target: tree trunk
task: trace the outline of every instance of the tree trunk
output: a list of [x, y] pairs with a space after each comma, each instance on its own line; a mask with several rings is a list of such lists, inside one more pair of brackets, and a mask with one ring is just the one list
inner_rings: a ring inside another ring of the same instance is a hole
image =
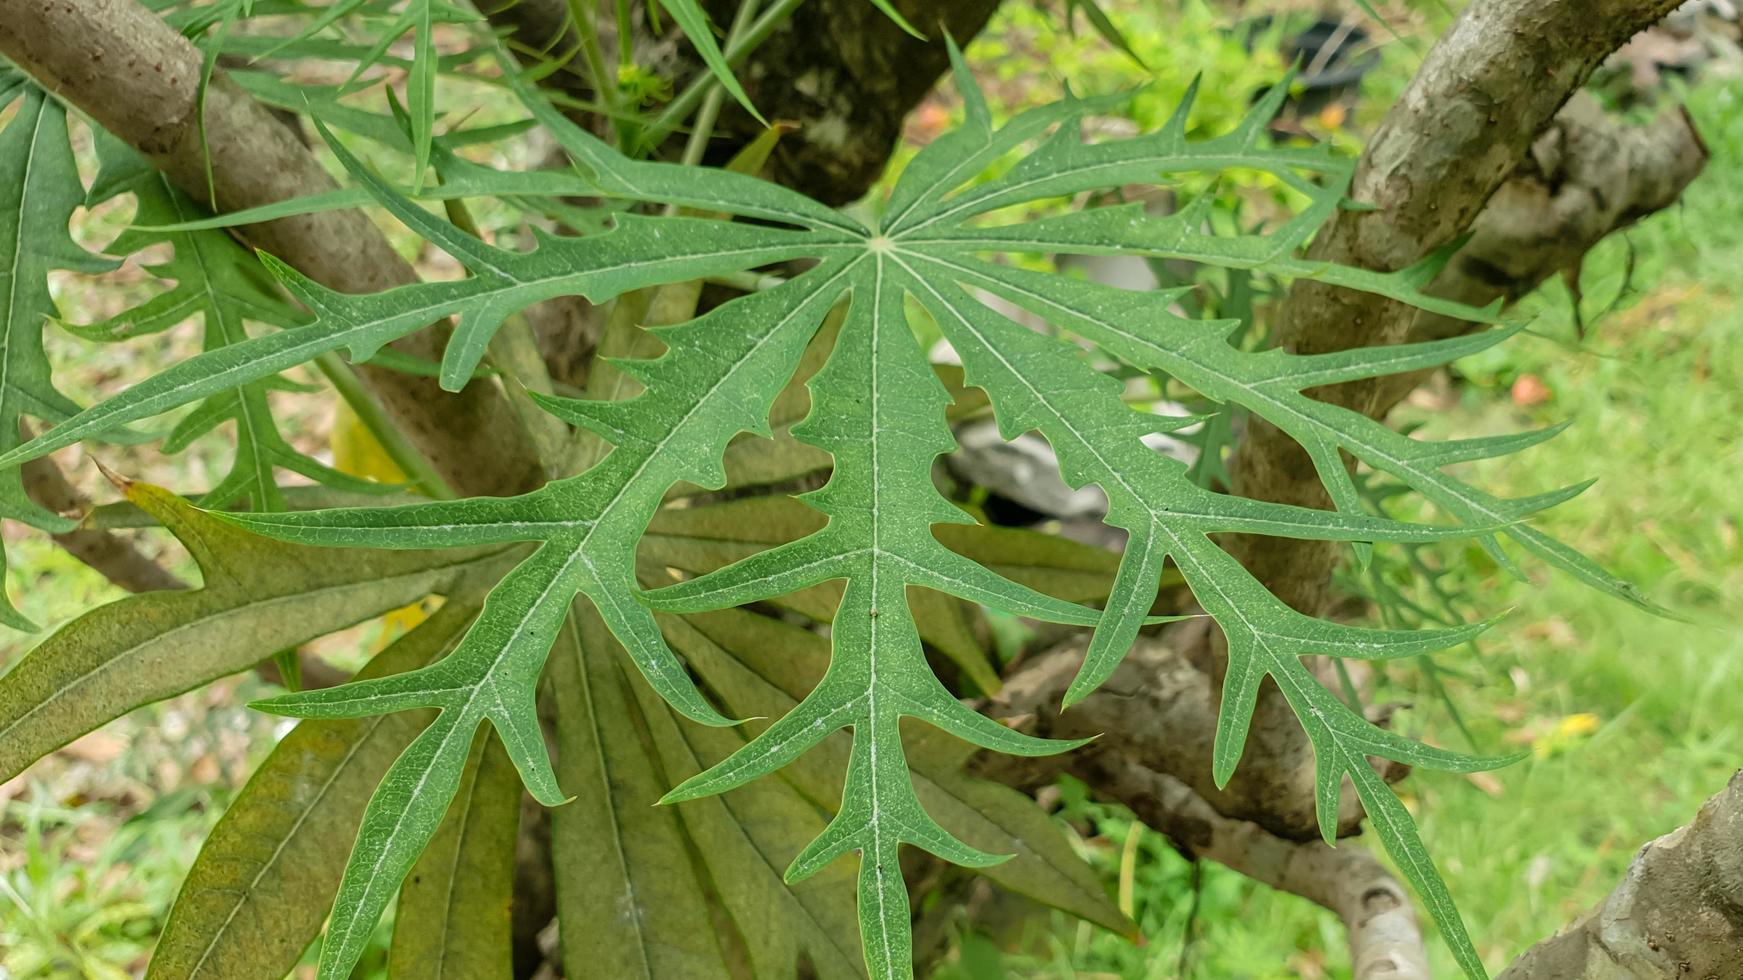
[[1721, 792], [1707, 801], [1691, 823], [1642, 847], [1615, 890], [1592, 911], [1521, 955], [1496, 980], [1743, 980], [1743, 773], [1741, 769]]

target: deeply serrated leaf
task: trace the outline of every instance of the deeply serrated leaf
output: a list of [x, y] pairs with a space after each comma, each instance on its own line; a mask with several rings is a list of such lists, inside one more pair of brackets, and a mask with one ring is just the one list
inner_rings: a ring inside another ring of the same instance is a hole
[[[961, 752], [940, 752], [939, 740], [921, 740], [911, 752], [916, 794], [951, 834], [983, 850], [1001, 850], [1015, 856], [979, 872], [1005, 888], [1119, 932], [1129, 932], [1131, 925], [1107, 897], [1100, 881], [1031, 799], [1001, 787], [974, 780], [960, 772]], [[738, 609], [680, 617], [661, 617], [664, 632], [729, 707], [741, 714], [773, 718], [785, 716], [819, 682], [828, 666], [829, 641], [774, 619]], [[841, 796], [849, 750], [848, 735], [838, 732], [777, 776], [822, 807], [835, 807]], [[725, 800], [768, 782], [759, 780], [724, 795]], [[838, 869], [827, 869], [798, 887], [805, 887]], [[696, 799], [680, 807], [681, 812], [704, 802]]]
[[[222, 231], [148, 231], [141, 227], [183, 224], [206, 213], [163, 176], [115, 138], [102, 134], [96, 142], [103, 165], [92, 191], [94, 201], [129, 192], [136, 200], [134, 223], [107, 248], [112, 254], [125, 255], [163, 244], [174, 249], [169, 259], [145, 267], [153, 276], [173, 282], [174, 287], [106, 320], [87, 325], [68, 325], [74, 333], [92, 340], [116, 342], [159, 333], [197, 315], [203, 322], [205, 351], [223, 348], [247, 340], [247, 321], [286, 329], [300, 324], [306, 317], [284, 299], [255, 256]], [[344, 474], [294, 449], [279, 432], [268, 402], [268, 392], [290, 384], [273, 376], [210, 395], [174, 428], [165, 441], [165, 452], [179, 451], [193, 440], [225, 424], [235, 426], [235, 450], [228, 472], [199, 502], [208, 508], [225, 508], [244, 501], [257, 510], [280, 510], [285, 503], [274, 473], [279, 467], [343, 490], [360, 493], [384, 489], [377, 484]]]
[[[57, 269], [101, 273], [113, 264], [84, 250], [70, 238], [69, 221], [85, 199], [68, 137], [65, 109], [0, 61], [0, 111], [16, 101], [16, 112], [0, 132], [0, 452], [20, 444], [20, 421], [27, 416], [55, 423], [78, 412], [78, 408], [55, 388], [42, 342], [42, 328], [58, 314], [49, 290], [49, 274]], [[36, 505], [26, 494], [18, 472], [0, 473], [0, 516], [52, 531], [67, 531], [73, 523]], [[33, 630], [35, 626], [18, 612], [0, 588], [0, 623], [16, 629]], [[0, 572], [5, 566], [0, 550]]]
[[[1212, 540], [1225, 531], [1371, 543], [1504, 534], [1602, 588], [1622, 589], [1586, 558], [1517, 522], [1568, 493], [1508, 502], [1486, 497], [1441, 469], [1480, 447], [1433, 448], [1304, 397], [1308, 387], [1428, 365], [1500, 338], [1306, 358], [1242, 351], [1226, 342], [1226, 326], [1173, 319], [1166, 294], [1130, 294], [1022, 272], [986, 258], [993, 253], [1118, 252], [1309, 277], [1478, 321], [1491, 315], [1421, 296], [1433, 263], [1385, 275], [1301, 259], [1303, 242], [1339, 206], [1351, 166], [1324, 150], [1269, 147], [1264, 133], [1284, 90], [1270, 92], [1232, 133], [1204, 141], [1185, 139], [1186, 106], [1157, 134], [1087, 143], [1078, 122], [1096, 103], [1073, 100], [1029, 112], [998, 129], [958, 59], [968, 122], [923, 150], [906, 170], [877, 229], [742, 175], [626, 160], [518, 87], [600, 197], [741, 215], [760, 223], [619, 213], [605, 233], [542, 241], [524, 254], [490, 246], [431, 216], [334, 147], [359, 182], [401, 222], [466, 265], [471, 277], [359, 297], [339, 295], [279, 270], [315, 323], [200, 355], [3, 456], [10, 463], [346, 346], [357, 358], [444, 315], [460, 319], [442, 373], [449, 388], [466, 382], [502, 318], [537, 300], [578, 293], [598, 303], [632, 290], [805, 258], [789, 278], [658, 333], [664, 354], [613, 365], [644, 389], [631, 400], [545, 400], [552, 413], [592, 431], [611, 448], [586, 471], [522, 497], [246, 517], [245, 525], [304, 544], [407, 548], [533, 542], [537, 547], [492, 593], [479, 620], [451, 655], [421, 671], [273, 701], [271, 709], [330, 718], [435, 706], [443, 712], [391, 769], [367, 811], [323, 954], [322, 977], [341, 977], [450, 804], [479, 724], [488, 719], [535, 796], [550, 803], [591, 791], [649, 749], [588, 727], [639, 709], [600, 640], [557, 662], [564, 689], [598, 678], [587, 705], [570, 706], [570, 760], [585, 759], [584, 787], [552, 773], [533, 706], [534, 684], [577, 596], [585, 596], [658, 694], [688, 717], [714, 724], [726, 720], [691, 680], [645, 604], [694, 613], [845, 581], [830, 618], [833, 655], [820, 680], [785, 691], [800, 700], [743, 747], [682, 783], [673, 800], [719, 792], [789, 765], [789, 783], [837, 815], [791, 867], [798, 878], [858, 850], [865, 963], [878, 978], [908, 976], [908, 914], [897, 857], [906, 842], [966, 864], [994, 865], [998, 831], [952, 834], [958, 798], [906, 766], [899, 719], [907, 715], [999, 751], [1051, 751], [967, 709], [926, 667], [910, 586], [1027, 615], [1098, 625], [1070, 700], [1082, 697], [1112, 671], [1148, 615], [1170, 563], [1228, 636], [1229, 664], [1214, 760], [1219, 780], [1234, 769], [1263, 677], [1283, 684], [1318, 751], [1322, 784], [1356, 772], [1368, 754], [1454, 769], [1486, 764], [1397, 738], [1345, 709], [1306, 674], [1300, 656], [1406, 657], [1461, 643], [1483, 626], [1400, 632], [1359, 629], [1304, 616], [1281, 603]], [[1007, 437], [1036, 430], [1049, 441], [1069, 484], [1099, 486], [1128, 541], [1100, 614], [1030, 590], [940, 540], [969, 518], [936, 491], [930, 464], [951, 446], [943, 391], [907, 323], [909, 299], [925, 310], [962, 359], [968, 383], [985, 390]], [[636, 550], [663, 498], [682, 484], [714, 489], [728, 480], [723, 462], [737, 433], [770, 434], [770, 412], [828, 312], [846, 299], [849, 311], [793, 437], [831, 456], [830, 483], [804, 499], [827, 519], [819, 529], [649, 595], [637, 596]], [[986, 300], [983, 290], [1014, 302], [1142, 371], [1154, 370], [1278, 423], [1314, 454], [1337, 511], [1291, 508], [1210, 492], [1143, 438], [1194, 423], [1131, 410], [1119, 381], [1095, 367], [1069, 337], [1033, 333]], [[1217, 235], [1200, 202], [1162, 219], [1132, 207], [1089, 208], [1031, 221], [1008, 221], [1013, 206], [1230, 167], [1268, 173], [1306, 203], [1262, 234]], [[646, 853], [577, 907], [598, 911], [651, 867], [703, 888], [708, 875], [682, 846], [682, 827], [665, 819], [626, 822], [610, 793], [572, 811], [611, 832], [621, 855]], [[1364, 512], [1338, 458], [1344, 450], [1418, 489], [1459, 523], [1452, 528], [1408, 525]], [[1481, 972], [1440, 884], [1406, 826], [1388, 817], [1375, 823], [1435, 912], [1466, 969]], [[735, 943], [730, 930], [663, 951], [631, 935], [626, 975], [659, 975], [658, 957], [678, 955], [673, 975], [717, 975]], [[710, 676], [700, 647], [688, 657], [721, 705], [735, 713], [758, 681]], [[469, 173], [477, 193], [525, 191], [522, 177]], [[1029, 151], [997, 177], [974, 183], [979, 171], [1023, 147]], [[838, 797], [825, 791], [816, 758], [845, 773]], [[694, 906], [690, 884], [648, 914]], [[570, 938], [573, 958], [606, 954]]]

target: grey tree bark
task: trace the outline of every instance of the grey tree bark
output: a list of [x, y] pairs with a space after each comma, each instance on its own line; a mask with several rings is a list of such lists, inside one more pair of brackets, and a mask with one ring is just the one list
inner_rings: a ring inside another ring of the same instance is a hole
[[[1350, 198], [1373, 209], [1341, 211], [1313, 242], [1310, 257], [1384, 271], [1408, 267], [1466, 232], [1592, 71], [1627, 40], [1675, 8], [1679, 0], [1473, 0], [1431, 50], [1420, 69], [1367, 145], [1351, 185]], [[1410, 306], [1381, 297], [1301, 280], [1291, 290], [1277, 331], [1281, 346], [1298, 353], [1315, 353], [1403, 341], [1418, 317]], [[1322, 508], [1331, 505], [1306, 453], [1272, 425], [1254, 422], [1230, 463], [1237, 493], [1262, 499]], [[1339, 548], [1330, 544], [1245, 538], [1237, 541], [1236, 553], [1281, 599], [1308, 613], [1323, 610]], [[1377, 417], [1384, 413], [1381, 384], [1359, 382], [1319, 390], [1318, 397]], [[1490, 297], [1506, 295], [1504, 283], [1488, 292]]]
[[1496, 980], [1743, 980], [1743, 772], [1737, 772], [1726, 788], [1706, 802], [1691, 823], [1642, 847], [1615, 890], [1592, 911], [1523, 953]]
[[[744, 68], [743, 83], [754, 104], [770, 119], [795, 123], [797, 128], [780, 142], [771, 161], [771, 177], [832, 205], [857, 201], [876, 180], [900, 136], [906, 116], [949, 67], [945, 35], [965, 44], [979, 32], [1002, 0], [894, 0], [892, 6], [929, 38], [923, 42], [906, 33], [867, 0], [806, 0], [774, 35], [754, 52]], [[722, 163], [763, 128], [738, 106], [724, 112], [710, 159]], [[728, 23], [740, 0], [707, 0], [718, 23]]]
[[[1215, 861], [1272, 887], [1304, 897], [1337, 913], [1349, 936], [1355, 980], [1427, 980], [1427, 952], [1413, 906], [1401, 884], [1364, 847], [1330, 847], [1319, 840], [1314, 817], [1311, 767], [1271, 774], [1290, 784], [1290, 792], [1276, 799], [1244, 796], [1245, 785], [1217, 788], [1208, 773], [1218, 698], [1209, 676], [1179, 652], [1202, 647], [1211, 625], [1198, 619], [1154, 637], [1142, 637], [1104, 686], [1067, 711], [1060, 702], [1082, 659], [1085, 640], [1074, 640], [1025, 661], [986, 711], [1029, 734], [1053, 738], [1094, 738], [1090, 744], [1065, 755], [1025, 759], [983, 753], [975, 758], [976, 773], [1032, 793], [1064, 773], [1080, 779], [1101, 796], [1124, 804], [1147, 826], [1165, 835], [1190, 856]], [[1339, 820], [1339, 836], [1359, 835], [1362, 812], [1347, 785]], [[1405, 775], [1402, 766], [1381, 770], [1389, 780]]]

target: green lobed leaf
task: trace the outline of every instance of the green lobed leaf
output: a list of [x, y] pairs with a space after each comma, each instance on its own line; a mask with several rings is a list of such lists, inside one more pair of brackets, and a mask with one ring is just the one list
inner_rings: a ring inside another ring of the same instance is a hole
[[[1119, 932], [1130, 933], [1132, 925], [1107, 897], [1103, 885], [1033, 800], [1008, 788], [967, 777], [961, 770], [962, 752], [946, 748], [950, 740], [917, 738], [908, 743], [916, 795], [950, 834], [982, 850], [1001, 850], [1015, 856], [978, 872], [1006, 889]], [[734, 712], [763, 719], [784, 717], [821, 680], [829, 665], [829, 640], [775, 619], [738, 609], [683, 616], [661, 616], [666, 636]], [[834, 809], [841, 800], [850, 750], [849, 735], [837, 732], [769, 780], [754, 781], [717, 798], [727, 800], [773, 781], [788, 784], [819, 806]], [[829, 867], [796, 887], [805, 888], [842, 870]], [[704, 797], [680, 805], [682, 814], [714, 798]], [[768, 721], [755, 721], [749, 725], [767, 727]]]
[[931, 483], [931, 462], [955, 443], [941, 417], [947, 394], [933, 375], [900, 312], [901, 296], [881, 257], [858, 271], [851, 308], [833, 355], [811, 385], [813, 408], [794, 436], [832, 453], [836, 467], [828, 485], [805, 498], [830, 518], [822, 530], [703, 577], [651, 593], [649, 601], [672, 612], [743, 604], [835, 578], [848, 580], [832, 630], [834, 650], [829, 671], [805, 700], [732, 756], [669, 793], [668, 802], [720, 792], [775, 770], [840, 728], [853, 728], [848, 781], [863, 788], [843, 798], [836, 818], [788, 870], [789, 879], [801, 880], [849, 849], [861, 852], [860, 919], [870, 972], [880, 977], [911, 969], [910, 918], [897, 848], [911, 843], [957, 863], [981, 866], [1001, 860], [955, 839], [924, 811], [912, 788], [898, 723], [903, 716], [918, 717], [986, 748], [1032, 755], [1067, 748], [1018, 734], [965, 707], [941, 684], [925, 661], [907, 593], [908, 584], [925, 585], [1026, 614], [1069, 621], [1077, 617], [1070, 607], [1022, 589], [945, 549], [931, 534], [932, 525], [972, 520], [939, 495]]
[[[142, 226], [184, 224], [206, 213], [126, 145], [103, 132], [96, 141], [102, 166], [90, 195], [93, 202], [129, 192], [136, 200], [135, 222], [108, 247], [111, 254], [126, 255], [164, 244], [172, 249], [169, 259], [144, 267], [155, 277], [175, 283], [172, 288], [110, 318], [88, 325], [66, 325], [70, 331], [89, 340], [116, 342], [157, 334], [196, 316], [204, 323], [204, 350], [216, 350], [246, 341], [248, 321], [286, 329], [297, 325], [306, 317], [286, 301], [255, 256], [222, 231], [147, 231]], [[382, 492], [393, 488], [342, 473], [294, 449], [282, 436], [272, 416], [268, 396], [273, 390], [298, 390], [291, 382], [274, 375], [209, 395], [171, 430], [162, 447], [167, 454], [182, 450], [194, 440], [227, 423], [235, 426], [235, 450], [228, 472], [198, 502], [203, 507], [220, 509], [247, 502], [256, 510], [284, 510], [285, 500], [274, 473], [279, 467], [340, 490], [357, 493]]]
[[[58, 313], [47, 280], [55, 269], [95, 273], [112, 268], [114, 264], [81, 248], [70, 238], [69, 221], [85, 199], [68, 137], [65, 109], [33, 84], [0, 61], [0, 110], [16, 102], [16, 111], [0, 132], [0, 452], [20, 445], [20, 423], [26, 416], [57, 423], [80, 410], [53, 385], [50, 365], [42, 345], [42, 328]], [[37, 505], [27, 495], [16, 470], [0, 475], [0, 516], [56, 533], [71, 529], [72, 522]], [[0, 623], [15, 629], [32, 630], [37, 627], [16, 610], [0, 588]], [[0, 572], [5, 563], [0, 549]]]

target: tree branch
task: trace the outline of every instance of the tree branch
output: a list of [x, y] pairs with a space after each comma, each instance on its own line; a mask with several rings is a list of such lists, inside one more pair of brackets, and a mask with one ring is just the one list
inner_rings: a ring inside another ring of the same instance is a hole
[[[1676, 0], [1472, 0], [1437, 44], [1372, 138], [1353, 177], [1350, 196], [1370, 210], [1342, 210], [1320, 232], [1308, 253], [1314, 258], [1383, 271], [1404, 269], [1478, 224], [1479, 235], [1436, 285], [1476, 301], [1518, 290], [1538, 270], [1547, 275], [1572, 249], [1508, 259], [1522, 278], [1481, 288], [1477, 273], [1494, 252], [1527, 245], [1513, 209], [1524, 191], [1495, 197], [1511, 174], [1521, 189], [1541, 163], [1524, 159], [1533, 141], [1565, 124], [1596, 135], [1582, 108], [1557, 117], [1594, 68], [1626, 40], [1676, 6]], [[1302, 279], [1292, 286], [1277, 329], [1281, 346], [1304, 355], [1407, 339], [1419, 318], [1414, 307], [1381, 297]], [[1281, 801], [1300, 792], [1299, 779], [1283, 776], [1292, 762], [1310, 768], [1311, 749], [1276, 685], [1267, 680], [1255, 709], [1252, 739], [1227, 791], [1292, 813], [1297, 806]], [[1230, 461], [1235, 491], [1245, 497], [1324, 509], [1331, 503], [1309, 456], [1283, 432], [1255, 416]], [[1333, 571], [1344, 545], [1289, 539], [1231, 536], [1228, 547], [1279, 599], [1308, 614], [1323, 615], [1329, 604]], [[1633, 206], [1574, 217], [1582, 198], [1571, 186], [1566, 197], [1544, 202], [1570, 208], [1557, 224], [1593, 241], [1636, 215]], [[1314, 390], [1322, 399], [1379, 417], [1402, 392], [1373, 381]], [[1608, 138], [1567, 144], [1583, 156], [1622, 139], [1606, 120]], [[1203, 651], [1219, 686], [1226, 666], [1218, 640]], [[1640, 205], [1657, 194], [1622, 195]], [[1653, 180], [1653, 186], [1680, 187], [1678, 180]], [[1596, 174], [1600, 163], [1575, 167]]]
[[[208, 201], [206, 155], [196, 114], [202, 61], [197, 49], [155, 14], [131, 0], [0, 0], [0, 52], [47, 88], [143, 153], [189, 194], [223, 213], [334, 189], [333, 181], [292, 132], [221, 73], [214, 73], [205, 98], [205, 138], [216, 201]], [[528, 489], [540, 480], [535, 454], [505, 400], [491, 384], [477, 381], [458, 395], [446, 394], [432, 380], [363, 365], [356, 369], [377, 399], [448, 482], [465, 494], [506, 494]], [[246, 239], [329, 287], [353, 293], [374, 292], [416, 281], [416, 275], [362, 211], [346, 209], [277, 220], [239, 229]], [[439, 358], [447, 337], [446, 327], [422, 332], [395, 345], [424, 358]]]
[[1642, 847], [1619, 885], [1599, 906], [1555, 935], [1531, 947], [1499, 976], [1501, 980], [1743, 980], [1743, 771], [1737, 772], [1724, 790], [1707, 801], [1691, 823]]
[[[949, 65], [945, 35], [965, 45], [982, 29], [1001, 0], [893, 0], [893, 6], [929, 39], [923, 42], [906, 33], [868, 0], [806, 0], [777, 32], [751, 54], [740, 73], [747, 94], [768, 119], [795, 123], [798, 129], [781, 140], [770, 160], [771, 178], [830, 204], [847, 204], [863, 196], [882, 173], [909, 111], [931, 91]], [[720, 164], [761, 132], [763, 126], [735, 105], [723, 113], [708, 160]], [[729, 23], [741, 0], [708, 0], [706, 5], [719, 24]]]
[[[1103, 734], [1094, 743], [1063, 755], [1026, 760], [984, 752], [975, 758], [975, 773], [1031, 792], [1065, 772], [1086, 782], [1097, 795], [1125, 804], [1145, 825], [1165, 834], [1191, 856], [1208, 858], [1270, 886], [1302, 896], [1337, 913], [1348, 931], [1356, 980], [1425, 980], [1429, 976], [1423, 937], [1411, 903], [1399, 882], [1365, 849], [1353, 846], [1330, 847], [1319, 840], [1312, 809], [1312, 766], [1281, 761], [1261, 782], [1292, 787], [1292, 791], [1273, 801], [1243, 797], [1238, 786], [1218, 790], [1208, 776], [1216, 698], [1210, 679], [1170, 648], [1200, 646], [1205, 625], [1191, 622], [1159, 641], [1144, 637], [1109, 681], [1066, 713], [1056, 708], [1081, 659], [1081, 644], [1060, 646], [1030, 660], [1007, 681], [995, 710], [1029, 733], [1064, 738]], [[1346, 785], [1339, 833], [1359, 833], [1360, 809]], [[1403, 774], [1396, 766], [1387, 778]]]
[[[1412, 265], [1465, 232], [1591, 71], [1628, 39], [1675, 8], [1678, 0], [1473, 0], [1428, 54], [1423, 65], [1369, 142], [1353, 179], [1349, 196], [1373, 210], [1341, 210], [1312, 244], [1311, 257], [1386, 272]], [[1307, 354], [1403, 341], [1417, 317], [1412, 307], [1381, 297], [1303, 280], [1291, 287], [1277, 337], [1286, 350]], [[1323, 508], [1331, 504], [1307, 454], [1273, 426], [1255, 419], [1231, 461], [1236, 493], [1260, 499]], [[1231, 549], [1282, 599], [1303, 612], [1319, 614], [1327, 601], [1331, 572], [1341, 551], [1335, 544], [1243, 537]], [[1315, 391], [1317, 397], [1379, 417], [1382, 408], [1380, 384], [1361, 382]]]
[[1193, 857], [1210, 859], [1265, 885], [1306, 898], [1334, 912], [1342, 921], [1350, 940], [1353, 980], [1426, 980], [1430, 976], [1425, 942], [1411, 902], [1403, 887], [1367, 849], [1353, 845], [1329, 846], [1322, 841], [1293, 841], [1277, 837], [1255, 824], [1226, 817], [1175, 777], [1151, 770], [1116, 754], [1096, 753], [1085, 772], [1099, 791], [1126, 804], [1145, 825], [1167, 835]]
[[[1603, 238], [1675, 203], [1689, 184], [1703, 171], [1710, 155], [1686, 110], [1679, 106], [1664, 111], [1647, 125], [1632, 124], [1606, 112], [1591, 95], [1580, 91], [1567, 103], [1473, 223], [1470, 237], [1429, 286], [1429, 293], [1480, 307], [1498, 298], [1510, 303], [1525, 296], [1555, 273], [1576, 277], [1585, 254]], [[1411, 342], [1448, 338], [1468, 332], [1476, 325], [1443, 315], [1417, 312], [1404, 340]], [[1384, 415], [1431, 373], [1427, 371], [1376, 378], [1375, 412]]]
[[[925, 42], [910, 36], [867, 0], [807, 0], [735, 69], [742, 85], [766, 118], [797, 125], [775, 148], [768, 170], [772, 179], [830, 204], [844, 204], [861, 198], [881, 174], [909, 111], [930, 92], [948, 66], [946, 33], [963, 45], [980, 32], [1001, 0], [894, 0], [895, 9], [930, 37]], [[542, 82], [580, 100], [594, 99], [568, 13], [568, 0], [482, 0], [477, 5], [496, 28], [509, 32], [511, 47], [524, 55], [562, 56], [561, 67]], [[706, 68], [669, 25], [664, 35], [636, 37], [637, 62], [657, 66], [682, 86], [708, 76]], [[729, 106], [718, 124], [705, 161], [720, 165], [765, 129], [739, 106]], [[730, 24], [742, 0], [706, 0], [704, 5], [716, 24]]]
[[[1114, 755], [1179, 781], [1226, 817], [1256, 824], [1280, 838], [1301, 841], [1317, 839], [1311, 749], [1302, 739], [1288, 744], [1291, 751], [1250, 757], [1242, 763], [1253, 767], [1250, 779], [1216, 787], [1210, 767], [1219, 697], [1213, 679], [1182, 652], [1203, 649], [1213, 628], [1205, 619], [1170, 626], [1157, 637], [1141, 636], [1116, 671], [1102, 686], [1066, 711], [1061, 700], [1081, 661], [1087, 639], [1081, 636], [1030, 658], [1009, 675], [996, 701], [987, 706], [987, 712], [1038, 736], [1067, 739], [1094, 737], [1094, 743], [1067, 755], [1040, 759], [986, 758], [980, 764], [1000, 767], [999, 781], [1035, 787], [1091, 755]], [[1358, 834], [1362, 810], [1347, 783], [1340, 808], [1339, 835]], [[1389, 779], [1401, 778], [1407, 769], [1389, 763], [1383, 771]], [[1273, 721], [1299, 732], [1293, 717]], [[1098, 792], [1105, 788], [1086, 778]], [[1267, 735], [1256, 728], [1251, 737]], [[1281, 737], [1268, 742], [1286, 744]]]

